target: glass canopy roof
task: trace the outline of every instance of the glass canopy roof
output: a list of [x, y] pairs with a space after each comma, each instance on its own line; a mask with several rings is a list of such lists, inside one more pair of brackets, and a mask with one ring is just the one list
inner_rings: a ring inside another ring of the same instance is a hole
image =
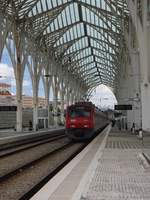
[[40, 46], [45, 48], [49, 51], [53, 51], [56, 60], [61, 61], [62, 65], [68, 66], [68, 70], [82, 79], [89, 89], [95, 87], [100, 84], [103, 84], [114, 88], [120, 68], [120, 53], [124, 47], [124, 28], [128, 23], [128, 10], [125, 0], [10, 0], [0, 0], [0, 6], [3, 11], [9, 15], [17, 16], [16, 17], [19, 26], [24, 29], [28, 36], [38, 42]]

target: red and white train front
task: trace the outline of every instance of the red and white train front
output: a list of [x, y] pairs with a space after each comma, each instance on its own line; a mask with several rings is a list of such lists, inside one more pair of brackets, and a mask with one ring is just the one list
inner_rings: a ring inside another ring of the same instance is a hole
[[105, 114], [95, 108], [95, 105], [90, 102], [79, 102], [75, 104], [70, 106], [67, 108], [66, 117], [66, 132], [69, 138], [77, 140], [80, 139], [88, 139], [92, 137], [94, 135], [95, 131], [100, 130], [98, 129], [105, 127], [108, 122], [108, 120]]
[[93, 116], [94, 110], [94, 106], [90, 104], [85, 105], [87, 104], [77, 103], [79, 104], [72, 105], [67, 108], [66, 117], [66, 130], [68, 137], [73, 138], [71, 139], [80, 138], [87, 139], [91, 137], [91, 133], [93, 132], [94, 123]]

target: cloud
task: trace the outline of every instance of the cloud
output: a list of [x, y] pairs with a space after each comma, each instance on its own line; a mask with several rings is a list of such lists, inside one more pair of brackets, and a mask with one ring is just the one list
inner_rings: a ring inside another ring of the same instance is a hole
[[26, 87], [31, 86], [31, 82], [27, 80], [23, 80], [23, 86]]
[[0, 64], [0, 75], [2, 78], [0, 79], [14, 78], [14, 72], [13, 68], [8, 66], [7, 64], [1, 63]]
[[[1, 63], [0, 64], [0, 76], [1, 76], [0, 80], [5, 80], [5, 83], [8, 79], [9, 83], [11, 82], [11, 86], [16, 86], [15, 75], [14, 77], [14, 72], [13, 68], [8, 66], [7, 64]], [[27, 87], [31, 85], [31, 82], [28, 80], [23, 80], [23, 87]]]

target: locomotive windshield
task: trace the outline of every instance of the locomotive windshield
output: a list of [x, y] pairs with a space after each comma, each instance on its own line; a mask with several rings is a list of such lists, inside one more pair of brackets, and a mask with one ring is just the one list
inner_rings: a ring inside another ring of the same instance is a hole
[[90, 110], [86, 109], [83, 107], [82, 109], [80, 108], [71, 109], [69, 112], [69, 114], [70, 118], [83, 117], [90, 117]]

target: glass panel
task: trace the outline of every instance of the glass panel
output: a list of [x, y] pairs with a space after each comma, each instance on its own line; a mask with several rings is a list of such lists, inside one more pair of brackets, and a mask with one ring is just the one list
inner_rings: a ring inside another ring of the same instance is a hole
[[89, 117], [90, 117], [90, 110], [85, 110], [84, 106], [83, 108], [77, 108], [69, 111], [69, 114], [70, 118], [82, 117], [86, 117], [84, 118]]

